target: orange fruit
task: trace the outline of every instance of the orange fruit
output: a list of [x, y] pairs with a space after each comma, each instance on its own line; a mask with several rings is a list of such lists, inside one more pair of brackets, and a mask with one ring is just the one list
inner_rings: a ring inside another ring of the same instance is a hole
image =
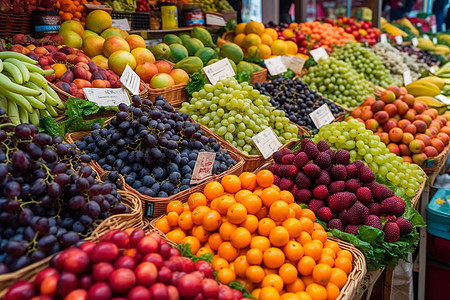
[[260, 209], [261, 210], [254, 215], [259, 219], [257, 220], [260, 220], [267, 217], [268, 216], [269, 208], [264, 206]]
[[298, 262], [296, 261], [300, 260], [304, 253], [303, 247], [302, 246], [299, 242], [295, 241], [289, 241], [283, 248], [283, 250], [285, 254], [287, 259], [293, 262]]
[[305, 287], [303, 280], [297, 277], [292, 283], [286, 285], [286, 287], [285, 287], [287, 292], [291, 292], [296, 293], [302, 291], [304, 291]]
[[289, 263], [285, 263], [279, 268], [278, 272], [279, 276], [284, 280], [282, 281], [286, 284], [289, 284], [294, 283], [298, 275], [298, 271], [297, 268], [293, 265]]
[[259, 299], [260, 291], [261, 293], [261, 288], [256, 288], [258, 289], [254, 289], [251, 293], [251, 294], [255, 299]]
[[331, 276], [331, 272], [332, 268], [327, 264], [318, 264], [314, 267], [312, 275], [315, 282], [322, 285], [326, 285], [329, 281]]
[[196, 237], [192, 236], [187, 236], [183, 239], [182, 239], [181, 243], [188, 244], [190, 245], [191, 249], [191, 253], [197, 253], [201, 246], [200, 242]]
[[313, 300], [309, 294], [304, 291], [299, 291], [301, 292], [297, 292], [296, 294], [299, 298], [301, 300]]
[[211, 249], [216, 250], [218, 249], [220, 245], [223, 241], [223, 240], [220, 235], [220, 234], [216, 232], [216, 233], [211, 234], [208, 238], [208, 244], [210, 245]]
[[193, 223], [196, 225], [201, 225], [203, 222], [203, 218], [206, 214], [206, 213], [210, 211], [210, 208], [206, 206], [198, 206], [193, 210], [192, 215]]
[[260, 197], [260, 196], [262, 192], [263, 188], [262, 188], [259, 186], [258, 186], [253, 190], [253, 194], [259, 197]]
[[324, 245], [327, 240], [328, 236], [325, 230], [314, 230], [312, 234], [311, 233], [311, 238], [314, 240], [320, 240]]
[[227, 217], [228, 221], [234, 224], [239, 224], [245, 221], [247, 215], [247, 211], [244, 205], [240, 203], [234, 203], [228, 208], [227, 213]]
[[204, 254], [213, 254], [213, 252], [210, 248], [206, 247], [201, 247], [197, 252], [195, 255], [198, 256], [200, 256]]
[[246, 275], [246, 271], [250, 266], [250, 264], [248, 263], [245, 255], [241, 255], [243, 256], [239, 256], [234, 262], [234, 270], [237, 276], [240, 277], [245, 277]]
[[179, 214], [181, 214], [184, 210], [184, 204], [180, 201], [177, 200], [169, 202], [166, 208], [167, 213], [171, 212], [175, 212]]
[[215, 258], [217, 259], [213, 259], [212, 265], [214, 270], [217, 271], [219, 271], [224, 268], [229, 268], [229, 264], [228, 261], [222, 258]]
[[257, 50], [257, 57], [260, 59], [266, 59], [270, 57], [271, 53], [271, 49], [270, 46], [265, 42], [268, 42], [268, 38], [264, 38], [264, 42], [262, 39], [262, 44], [260, 45], [259, 46]]
[[313, 270], [316, 265], [316, 263], [314, 259], [308, 256], [303, 256], [299, 261], [297, 265], [297, 268], [300, 274], [304, 276], [308, 276], [312, 274]]
[[282, 201], [274, 201], [271, 206], [270, 204], [269, 212], [269, 216], [276, 222], [281, 222], [287, 219], [289, 214], [289, 205], [286, 203]]
[[238, 227], [238, 226], [229, 222], [223, 222], [220, 227], [219, 230], [220, 235], [223, 240], [226, 241], [230, 240], [231, 235]]
[[193, 211], [196, 207], [201, 206], [206, 206], [207, 204], [207, 200], [204, 194], [199, 192], [193, 192], [189, 197], [187, 202], [191, 211]]
[[240, 201], [245, 207], [246, 208], [248, 213], [251, 214], [256, 214], [261, 210], [262, 206], [262, 202], [261, 198], [253, 194], [251, 194], [247, 196], [241, 201]]
[[304, 253], [305, 256], [309, 256], [313, 258], [314, 260], [318, 260], [321, 258], [322, 252], [322, 247], [320, 244], [316, 243], [315, 244], [314, 240], [303, 245]]
[[300, 299], [299, 296], [294, 293], [285, 293], [281, 296], [280, 300], [298, 300]]
[[302, 231], [300, 235], [296, 240], [298, 242], [302, 245], [302, 246], [311, 241], [312, 241], [312, 239], [309, 233], [308, 233], [304, 231]]
[[241, 182], [241, 186], [243, 189], [252, 190], [256, 187], [256, 174], [255, 174], [251, 172], [243, 172], [239, 177], [239, 178]]
[[169, 226], [178, 226], [178, 215], [179, 217], [178, 213], [174, 212], [171, 212], [167, 214], [167, 219]]
[[303, 276], [302, 279], [304, 282], [306, 287], [307, 286], [311, 284], [314, 283], [314, 278], [313, 280], [312, 275], [308, 275], [310, 276]]
[[234, 196], [235, 199], [238, 203], [242, 203], [244, 199], [248, 196], [254, 194], [249, 190], [245, 189], [241, 189], [241, 190], [237, 192]]
[[[335, 254], [337, 254], [340, 250], [340, 248], [337, 242], [331, 240], [327, 240], [324, 244], [324, 248], [328, 248], [332, 249]], [[351, 253], [349, 251], [348, 253], [350, 254], [350, 258], [351, 257]]]
[[263, 236], [254, 236], [251, 241], [250, 246], [250, 248], [254, 248], [259, 249], [263, 252], [269, 248], [270, 248], [271, 245], [269, 240], [267, 237]]
[[186, 234], [180, 229], [175, 229], [177, 230], [173, 230], [167, 233], [166, 236], [169, 240], [177, 244], [181, 242], [186, 236]]
[[319, 261], [318, 260], [318, 264], [326, 264], [330, 266], [331, 267], [335, 266], [334, 265], [334, 260], [332, 256], [328, 254], [322, 254], [322, 255]]
[[295, 203], [294, 202], [294, 197], [290, 191], [289, 191], [284, 190], [279, 192], [279, 196], [280, 200], [285, 202], [289, 204]]
[[239, 33], [241, 34], [237, 34], [233, 39], [233, 43], [237, 44], [238, 46], [242, 47], [242, 45], [246, 35], [243, 33]]
[[295, 218], [299, 219], [301, 216], [302, 209], [299, 204], [295, 203], [291, 203], [290, 205], [289, 203], [289, 207], [293, 210], [295, 214]]
[[281, 40], [275, 40], [271, 45], [272, 54], [277, 55], [286, 55], [288, 50], [287, 46], [285, 41]]
[[237, 35], [241, 33], [244, 33], [245, 31], [245, 30], [247, 23], [240, 23], [236, 26], [235, 30], [235, 34]]
[[277, 248], [272, 247], [264, 251], [263, 256], [263, 262], [266, 267], [275, 269], [280, 267], [285, 261], [285, 255], [281, 250]]
[[204, 189], [204, 194], [208, 200], [212, 200], [215, 198], [222, 196], [224, 192], [224, 188], [223, 187], [220, 183], [216, 181], [212, 181], [207, 184]]
[[223, 215], [227, 214], [228, 208], [235, 203], [236, 203], [236, 200], [232, 197], [228, 196], [224, 196], [224, 197], [219, 200], [218, 199], [218, 204], [217, 209], [219, 213]]
[[217, 276], [218, 281], [221, 283], [226, 285], [235, 280], [236, 280], [236, 275], [233, 270], [232, 270], [229, 268], [224, 268], [220, 270], [219, 269]]
[[272, 41], [274, 41], [278, 39], [278, 34], [276, 30], [272, 28], [266, 28], [264, 32], [265, 33], [269, 35], [272, 39]]
[[333, 258], [333, 262], [336, 257], [336, 253], [330, 248], [323, 248], [322, 256], [323, 255], [328, 255], [332, 257]]
[[330, 281], [330, 282], [334, 284], [340, 289], [346, 284], [347, 280], [347, 274], [342, 270], [338, 268], [332, 268], [331, 272]]
[[259, 221], [258, 221], [257, 217], [251, 214], [247, 214], [246, 219], [239, 225], [242, 227], [247, 229], [250, 233], [253, 233], [257, 231]]
[[157, 221], [156, 220], [155, 227], [165, 234], [169, 232], [171, 229], [171, 227], [168, 222], [167, 216], [164, 216]]
[[284, 284], [283, 280], [279, 275], [275, 274], [269, 274], [264, 277], [264, 278], [261, 285], [263, 287], [261, 288], [267, 287], [271, 287], [275, 288], [278, 292], [281, 292], [283, 289]]
[[262, 201], [262, 202], [266, 207], [270, 207], [274, 202], [279, 200], [279, 192], [275, 189], [271, 187], [267, 188], [265, 188], [261, 193], [260, 197]]
[[292, 41], [286, 41], [287, 49], [287, 54], [290, 55], [295, 55], [298, 51], [298, 47], [296, 43]]
[[260, 235], [268, 237], [270, 233], [271, 230], [276, 227], [275, 221], [270, 218], [264, 218], [260, 220], [258, 226], [258, 232]]
[[203, 228], [203, 226], [199, 225], [195, 225], [192, 230], [192, 236], [196, 237], [201, 243], [203, 243], [207, 242], [209, 237], [210, 233]]
[[284, 29], [282, 33], [283, 35], [286, 39], [290, 39], [294, 36], [294, 32], [290, 29]]
[[254, 248], [247, 250], [246, 256], [247, 262], [251, 265], [260, 265], [262, 261], [263, 257], [263, 253], [260, 249]]
[[300, 217], [300, 219], [299, 219], [302, 225], [303, 232], [306, 232], [311, 235], [313, 233], [314, 229], [313, 221], [312, 221], [308, 218], [304, 217]]
[[279, 192], [281, 192], [281, 190], [277, 185], [273, 184], [269, 187], [273, 188]]
[[302, 213], [301, 216], [304, 217], [308, 218], [309, 219], [313, 222], [317, 221], [316, 220], [316, 217], [313, 211], [309, 209], [305, 208], [306, 209], [302, 209]]
[[250, 33], [249, 35], [248, 33], [244, 39], [242, 46], [246, 49], [249, 50], [251, 46], [256, 47], [258, 47], [261, 43], [261, 39], [258, 35], [254, 33]]
[[322, 225], [316, 222], [314, 222], [313, 227], [314, 230], [325, 230]]
[[290, 239], [291, 238], [296, 238], [300, 235], [302, 231], [302, 227], [301, 223], [298, 219], [294, 218], [288, 218], [287, 220], [283, 221], [282, 226], [288, 230]]
[[248, 34], [253, 33], [258, 35], [262, 35], [263, 34], [265, 30], [265, 25], [260, 22], [254, 21], [248, 22], [245, 28], [245, 33]]
[[307, 286], [305, 291], [315, 300], [327, 300], [327, 292], [326, 288], [318, 284], [314, 283], [311, 284]]
[[273, 184], [274, 178], [273, 174], [270, 171], [266, 170], [262, 170], [256, 174], [256, 180], [258, 185], [264, 188], [271, 186]]
[[350, 252], [347, 250], [341, 250], [337, 252], [337, 256], [339, 257], [343, 256], [348, 258], [351, 261], [353, 261], [353, 257], [351, 253], [352, 252]]
[[265, 277], [265, 273], [262, 267], [258, 266], [250, 266], [246, 271], [246, 275], [247, 279], [251, 281], [253, 283], [257, 283], [261, 282], [264, 278]]
[[[261, 43], [266, 45], [270, 46], [273, 41], [272, 37], [268, 34], [267, 33], [263, 33], [261, 36]], [[270, 50], [270, 47], [269, 48]]]
[[347, 274], [349, 274], [352, 270], [352, 263], [347, 257], [343, 256], [340, 256], [336, 258], [334, 262], [335, 262], [334, 267], [341, 269]]
[[278, 270], [276, 269], [274, 269], [265, 267], [263, 268], [264, 270], [266, 275], [273, 274], [277, 275], [278, 274]]
[[226, 175], [222, 178], [221, 183], [224, 188], [225, 191], [229, 193], [234, 193], [238, 192], [241, 188], [241, 183], [239, 177], [235, 175], [231, 174], [227, 175]]
[[280, 296], [279, 292], [275, 288], [271, 286], [266, 286], [268, 287], [263, 287], [260, 292], [258, 300], [268, 300], [279, 299], [280, 297]]
[[232, 246], [233, 245], [229, 242], [223, 242], [219, 247], [217, 252], [219, 256], [225, 259], [229, 262], [234, 261], [237, 257], [239, 253], [238, 249]]
[[340, 294], [340, 290], [336, 285], [332, 283], [328, 283], [326, 286], [327, 294], [327, 298], [328, 300], [332, 300], [336, 299], [339, 295]]
[[67, 70], [67, 66], [66, 68], [65, 64], [59, 63], [55, 63], [52, 68], [55, 70], [55, 76], [58, 80]]
[[178, 223], [181, 229], [185, 230], [189, 230], [193, 228], [193, 224], [192, 213], [188, 211], [183, 211], [185, 212], [181, 213], [178, 219]]
[[277, 226], [271, 230], [269, 235], [269, 239], [272, 245], [278, 247], [282, 247], [286, 245], [289, 241], [289, 233], [287, 229], [281, 226]]
[[231, 233], [230, 240], [231, 244], [236, 248], [241, 249], [247, 247], [250, 243], [252, 238], [250, 232], [246, 229], [242, 227], [239, 227]]
[[207, 212], [206, 212], [204, 216], [203, 217], [202, 223], [205, 230], [209, 231], [213, 231], [217, 229], [221, 224], [222, 223], [220, 214], [216, 211], [215, 210], [211, 210]]
[[183, 206], [183, 211], [191, 212], [190, 211], [190, 209], [188, 203], [184, 203]]

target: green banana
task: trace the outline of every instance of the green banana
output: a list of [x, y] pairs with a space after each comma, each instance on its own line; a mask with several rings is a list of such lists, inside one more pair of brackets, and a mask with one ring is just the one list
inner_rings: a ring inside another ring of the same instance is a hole
[[23, 84], [23, 78], [21, 73], [18, 67], [15, 65], [5, 60], [3, 63], [4, 67], [4, 70], [8, 72], [13, 78], [15, 82], [19, 84]]
[[32, 112], [34, 113], [29, 114], [29, 119], [30, 123], [36, 126], [39, 126], [39, 109], [38, 111], [37, 109]]
[[13, 124], [17, 125], [20, 124], [20, 121], [18, 108], [17, 104], [13, 101], [8, 101], [8, 116]]
[[3, 59], [11, 58], [15, 58], [21, 61], [26, 62], [31, 64], [36, 65], [38, 62], [23, 54], [11, 51], [3, 51], [5, 52], [0, 52], [0, 59], [5, 60]]
[[46, 80], [42, 75], [35, 72], [31, 72], [30, 75], [30, 80], [45, 90], [49, 89], [48, 88], [48, 85]]
[[2, 109], [6, 111], [8, 111], [8, 105], [7, 101], [6, 96], [5, 96], [1, 94], [0, 95], [0, 109]]
[[2, 72], [4, 67], [3, 64], [2, 60], [0, 58], [0, 72]]
[[23, 107], [19, 106], [18, 105], [19, 116], [20, 122], [23, 124], [29, 123], [29, 114]]
[[46, 109], [48, 112], [52, 117], [56, 117], [59, 116], [58, 112], [56, 111], [54, 107], [48, 104], [45, 104], [46, 108]]
[[46, 71], [45, 69], [42, 75], [44, 76], [48, 76], [53, 74], [54, 72], [55, 74], [55, 70], [53, 69], [47, 69]]
[[29, 88], [34, 89], [40, 92], [40, 94], [39, 96], [35, 96], [36, 99], [43, 103], [47, 102], [46, 101], [46, 95], [44, 90], [34, 83], [30, 81], [24, 84], [24, 85]]
[[64, 104], [61, 100], [57, 93], [50, 87], [47, 91], [47, 92], [52, 98], [52, 99], [56, 101], [57, 103], [56, 107], [59, 109], [63, 109], [65, 108]]
[[58, 101], [51, 96], [48, 92], [44, 90], [45, 99], [45, 103], [50, 105], [53, 106], [58, 106]]
[[39, 110], [39, 111], [40, 118], [47, 117], [45, 116], [50, 116], [49, 112], [46, 110]]
[[20, 71], [24, 82], [28, 82], [30, 79], [30, 73], [26, 66], [25, 67], [24, 63], [14, 58], [9, 58], [4, 61], [7, 62], [14, 64]]
[[32, 107], [39, 109], [45, 109], [46, 107], [46, 105], [35, 97], [31, 96], [26, 96], [25, 94], [25, 99], [29, 102]]
[[44, 74], [44, 70], [37, 66], [29, 63], [23, 62], [24, 66], [31, 72], [35, 72], [42, 75]]
[[24, 95], [37, 96], [40, 94], [39, 91], [17, 84], [11, 81], [7, 76], [2, 73], [0, 73], [0, 87], [2, 87], [6, 90], [10, 91], [10, 92], [19, 94]]
[[0, 86], [0, 93], [6, 96], [10, 101], [7, 102], [9, 102], [13, 101], [18, 105], [22, 106], [24, 108], [30, 113], [34, 112], [33, 111], [33, 108], [23, 95], [12, 92]]

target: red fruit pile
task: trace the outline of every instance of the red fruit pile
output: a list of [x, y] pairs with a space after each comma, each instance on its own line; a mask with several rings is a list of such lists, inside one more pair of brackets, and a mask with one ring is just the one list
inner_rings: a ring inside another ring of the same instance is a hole
[[139, 12], [150, 12], [150, 5], [147, 0], [138, 0], [136, 3], [136, 11]]
[[9, 288], [3, 300], [31, 299], [37, 295], [41, 299], [127, 299], [131, 300], [170, 299], [201, 299], [238, 300], [242, 298], [241, 292], [224, 285], [219, 285], [214, 279], [212, 265], [205, 261], [199, 261], [195, 264], [188, 258], [180, 256], [179, 251], [168, 244], [156, 233], [147, 234], [141, 229], [136, 229], [129, 234], [125, 231], [111, 230], [102, 237], [98, 243], [92, 242], [85, 242], [77, 248], [70, 248], [60, 253], [53, 258], [50, 267], [38, 273], [33, 282], [19, 281]]
[[372, 21], [359, 21], [355, 18], [339, 17], [338, 19], [333, 21], [329, 19], [325, 20], [328, 22], [332, 22], [336, 25], [344, 28], [345, 32], [350, 33], [354, 36], [357, 41], [362, 42], [366, 42], [371, 46], [375, 45], [378, 41], [378, 38], [381, 32], [379, 28], [372, 27]]
[[[273, 154], [275, 164], [271, 165], [270, 169], [274, 174], [274, 183], [283, 190], [289, 190], [294, 196], [296, 201], [308, 204], [308, 208], [312, 210], [320, 220], [326, 222], [329, 229], [336, 229], [357, 235], [360, 226], [367, 225], [384, 231], [386, 242], [395, 242], [399, 240], [400, 236], [412, 232], [412, 226], [409, 221], [401, 217], [405, 211], [406, 205], [404, 200], [394, 195], [393, 191], [384, 185], [376, 183], [373, 171], [360, 160], [350, 163], [350, 155], [348, 151], [342, 150], [335, 151], [330, 149], [329, 145], [324, 141], [320, 141], [317, 145], [310, 139], [303, 139], [300, 148], [294, 152], [288, 149], [284, 149]], [[387, 219], [386, 225], [382, 227], [381, 217]]]

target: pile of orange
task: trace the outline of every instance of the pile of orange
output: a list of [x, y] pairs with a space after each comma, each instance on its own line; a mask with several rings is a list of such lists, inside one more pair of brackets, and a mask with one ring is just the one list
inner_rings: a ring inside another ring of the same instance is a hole
[[202, 193], [197, 192], [190, 195], [187, 202], [173, 201], [167, 205], [167, 214], [156, 222], [155, 227], [162, 231], [166, 237], [176, 243], [188, 243], [192, 252], [198, 256], [208, 252], [213, 254], [213, 266], [221, 283], [226, 284], [238, 279], [258, 299], [336, 299], [347, 280], [347, 276], [352, 270], [352, 255], [349, 251], [340, 249], [338, 243], [327, 239], [327, 234], [311, 210], [302, 208], [294, 202], [294, 196], [288, 191], [282, 191], [273, 184], [273, 174], [266, 169], [256, 174], [245, 172], [240, 175], [226, 175], [220, 183], [215, 181], [208, 183]]
[[[74, 20], [79, 22], [83, 25], [85, 25], [85, 19], [87, 14], [86, 7], [83, 5], [89, 2], [86, 0], [78, 0], [80, 1], [72, 0], [58, 0], [56, 4], [55, 3], [55, 8], [58, 10], [62, 21]], [[90, 4], [99, 5], [103, 3], [95, 0], [88, 3]]]
[[310, 35], [310, 42], [314, 43], [321, 42], [324, 48], [330, 48], [334, 45], [343, 45], [349, 41], [356, 41], [353, 35], [345, 32], [344, 28], [334, 26], [328, 23], [322, 23], [318, 21], [314, 21], [312, 22], [305, 22], [299, 24], [299, 30], [306, 35]]

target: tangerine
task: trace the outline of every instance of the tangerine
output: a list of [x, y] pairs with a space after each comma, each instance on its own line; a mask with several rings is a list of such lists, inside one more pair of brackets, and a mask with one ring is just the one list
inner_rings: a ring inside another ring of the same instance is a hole
[[194, 192], [188, 197], [188, 201], [187, 202], [191, 211], [193, 211], [196, 207], [201, 206], [206, 206], [207, 204], [207, 200], [204, 194], [199, 192]]
[[302, 246], [299, 242], [295, 241], [289, 241], [283, 248], [283, 250], [285, 254], [287, 259], [293, 262], [298, 262], [296, 261], [300, 260], [304, 253], [303, 247]]
[[303, 246], [304, 251], [304, 255], [312, 257], [316, 261], [320, 259], [322, 255], [322, 246], [314, 241], [310, 241], [312, 242], [309, 242], [304, 245]]
[[169, 226], [178, 226], [178, 217], [179, 217], [178, 213], [174, 212], [169, 212], [167, 215], [167, 219]]
[[280, 201], [275, 201], [270, 205], [269, 212], [269, 216], [276, 222], [281, 222], [287, 219], [289, 215], [289, 206], [286, 202]]
[[192, 236], [196, 237], [201, 243], [203, 243], [207, 242], [210, 234], [209, 232], [205, 230], [203, 226], [199, 225], [195, 225], [192, 230]]
[[163, 217], [156, 221], [155, 226], [158, 229], [165, 234], [169, 232], [171, 230], [171, 226], [170, 226], [168, 221], [167, 216], [163, 216]]
[[301, 235], [302, 230], [302, 226], [300, 221], [294, 217], [295, 218], [289, 218], [284, 221], [283, 220], [282, 226], [288, 230], [290, 239], [291, 238], [296, 238]]
[[240, 47], [242, 47], [244, 39], [245, 39], [246, 35], [244, 33], [240, 33], [236, 35], [233, 39], [233, 43], [237, 44]]
[[233, 194], [237, 192], [241, 189], [241, 184], [240, 180], [238, 176], [231, 174], [227, 174], [229, 175], [226, 175], [222, 178], [221, 183], [225, 191], [229, 193], [233, 193]]
[[247, 210], [243, 204], [239, 203], [234, 203], [228, 208], [227, 213], [227, 217], [228, 221], [234, 224], [239, 224], [245, 221], [246, 219], [247, 214]]
[[239, 176], [240, 182], [241, 180], [241, 185], [243, 189], [252, 190], [256, 187], [256, 174], [255, 174], [251, 172], [244, 172]]
[[229, 268], [229, 264], [228, 261], [223, 258], [218, 257], [218, 258], [213, 259], [212, 265], [214, 270], [218, 272], [219, 271], [224, 268]]
[[279, 196], [279, 192], [275, 189], [271, 187], [267, 187], [269, 188], [265, 188], [261, 193], [260, 197], [262, 201], [263, 204], [267, 207], [271, 207], [272, 204], [280, 199]]
[[258, 232], [260, 235], [268, 237], [272, 229], [276, 227], [275, 221], [270, 218], [264, 218], [260, 220], [258, 226]]
[[278, 248], [272, 247], [264, 251], [263, 256], [263, 262], [266, 267], [274, 269], [279, 268], [285, 261], [285, 254]]
[[261, 285], [263, 287], [261, 288], [267, 287], [271, 287], [275, 288], [278, 292], [281, 292], [283, 289], [284, 284], [283, 280], [279, 275], [275, 274], [269, 274], [264, 277], [264, 278]]
[[295, 203], [294, 202], [294, 197], [290, 191], [284, 190], [279, 192], [279, 196], [280, 200], [285, 202], [289, 204]]
[[313, 211], [309, 209], [305, 208], [306, 209], [302, 209], [302, 213], [301, 216], [304, 217], [305, 217], [309, 219], [313, 222], [317, 221], [316, 220], [316, 217]]
[[291, 293], [287, 292], [289, 293], [285, 293], [281, 296], [280, 300], [298, 300], [300, 299], [299, 296], [294, 293]]
[[352, 263], [347, 257], [343, 256], [339, 256], [335, 259], [334, 264], [335, 262], [334, 267], [341, 269], [347, 274], [349, 274], [352, 270]]
[[310, 295], [307, 292], [303, 291], [299, 291], [301, 292], [297, 292], [296, 294], [299, 298], [301, 300], [313, 300]]
[[265, 25], [260, 22], [254, 21], [250, 21], [252, 22], [247, 23], [245, 27], [245, 33], [248, 34], [255, 33], [253, 34], [261, 35], [263, 34], [265, 30]]
[[[324, 248], [328, 248], [332, 249], [335, 254], [336, 254], [341, 250], [337, 242], [331, 240], [327, 240], [324, 244]], [[350, 254], [350, 258], [351, 257], [351, 253], [349, 251], [348, 253]]]
[[311, 284], [307, 286], [305, 291], [315, 300], [327, 300], [327, 291], [325, 287], [321, 285], [314, 283]]
[[332, 268], [327, 264], [318, 264], [314, 267], [312, 275], [315, 282], [322, 285], [326, 285], [329, 281], [330, 280], [331, 272]]
[[272, 39], [272, 41], [274, 41], [278, 39], [278, 34], [276, 30], [272, 28], [266, 28], [264, 31], [264, 33], [268, 34]]
[[233, 247], [233, 245], [229, 242], [223, 242], [219, 247], [217, 252], [219, 255], [221, 257], [225, 259], [229, 262], [234, 261], [237, 257], [239, 254], [239, 252], [237, 248]]
[[[272, 37], [268, 34], [267, 33], [263, 33], [261, 36], [261, 43], [267, 45], [265, 46], [270, 46], [273, 41]], [[270, 50], [270, 47], [269, 48]]]
[[218, 249], [220, 245], [223, 241], [223, 240], [220, 235], [221, 234], [216, 232], [212, 234], [211, 234], [208, 239], [208, 244], [210, 245], [211, 249], [216, 250]]
[[240, 277], [245, 277], [246, 275], [246, 271], [250, 266], [250, 265], [247, 261], [247, 259], [245, 255], [240, 255], [242, 256], [237, 257], [235, 261], [234, 262], [234, 270], [237, 276]]
[[257, 231], [259, 221], [258, 221], [257, 217], [251, 214], [247, 214], [245, 221], [240, 224], [240, 226], [247, 229], [250, 233], [253, 233]]
[[269, 239], [272, 245], [278, 247], [282, 247], [286, 245], [289, 241], [289, 233], [287, 229], [281, 226], [276, 226], [271, 230], [269, 235]]
[[177, 244], [181, 242], [186, 236], [185, 232], [180, 229], [176, 229], [171, 231], [166, 234], [167, 239], [168, 239], [173, 242]]
[[251, 194], [247, 196], [241, 201], [240, 201], [245, 207], [246, 208], [248, 213], [251, 214], [256, 214], [261, 210], [262, 206], [262, 202], [261, 198], [253, 194]]
[[298, 293], [296, 292], [304, 291], [305, 289], [305, 285], [302, 279], [301, 279], [297, 277], [292, 283], [286, 285], [286, 291], [289, 292]]
[[332, 268], [331, 272], [330, 281], [330, 282], [334, 284], [340, 289], [346, 284], [347, 280], [347, 275], [342, 269], [336, 268]]
[[328, 254], [322, 254], [322, 255], [319, 261], [317, 262], [320, 264], [326, 264], [330, 266], [331, 267], [335, 266], [334, 265], [334, 260], [332, 256]]
[[220, 270], [219, 269], [217, 276], [218, 281], [221, 283], [226, 285], [235, 280], [236, 280], [236, 275], [234, 271], [229, 268], [224, 268]]
[[260, 249], [254, 248], [247, 250], [246, 256], [247, 262], [251, 265], [260, 265], [263, 259], [263, 253]]
[[198, 256], [200, 256], [204, 254], [213, 254], [212, 250], [210, 248], [206, 247], [201, 247], [195, 255]]
[[196, 225], [200, 225], [203, 223], [203, 219], [206, 214], [206, 213], [210, 211], [210, 208], [206, 206], [198, 206], [193, 210], [192, 215], [193, 223]]
[[264, 188], [268, 187], [272, 185], [274, 181], [274, 177], [272, 173], [268, 170], [261, 170], [263, 171], [259, 171], [256, 175], [256, 180], [258, 185]]
[[192, 229], [194, 224], [193, 225], [192, 213], [188, 211], [184, 211], [183, 214], [182, 212], [178, 218], [178, 223], [181, 229], [185, 230], [186, 231]]
[[265, 277], [265, 273], [262, 267], [258, 266], [254, 265], [256, 266], [250, 266], [246, 271], [246, 275], [247, 279], [251, 281], [253, 283], [257, 283], [261, 282], [264, 278]]
[[254, 194], [249, 190], [245, 189], [241, 189], [241, 190], [237, 192], [234, 196], [235, 199], [238, 203], [242, 203], [244, 199], [248, 196]]
[[200, 242], [196, 237], [192, 236], [187, 236], [183, 239], [182, 239], [180, 243], [189, 244], [191, 248], [191, 253], [197, 253], [199, 250], [201, 246]]
[[285, 263], [279, 268], [278, 272], [279, 276], [283, 279], [284, 284], [290, 284], [295, 282], [295, 281], [298, 277], [298, 272], [297, 268], [293, 265], [289, 263]]
[[231, 244], [236, 248], [241, 249], [246, 247], [250, 244], [251, 240], [251, 236], [250, 232], [246, 229], [242, 227], [239, 227], [231, 233], [230, 240]]
[[334, 284], [330, 282], [326, 285], [327, 294], [327, 298], [328, 300], [332, 300], [336, 299], [339, 295], [340, 293], [340, 289]]
[[327, 240], [328, 236], [325, 230], [314, 230], [312, 234], [311, 233], [311, 238], [314, 240], [318, 240], [322, 242], [322, 244], [325, 244]]
[[263, 252], [269, 248], [271, 247], [270, 241], [267, 237], [263, 236], [254, 236], [251, 241], [250, 246], [250, 248], [255, 248], [259, 249]]
[[295, 218], [299, 219], [301, 216], [302, 209], [300, 205], [296, 203], [292, 203], [288, 205], [290, 206], [289, 207], [293, 210], [295, 214]]
[[258, 300], [268, 300], [279, 299], [280, 297], [280, 296], [279, 292], [275, 288], [271, 286], [267, 286], [262, 288], [259, 294], [259, 296]]
[[236, 26], [235, 30], [235, 34], [237, 35], [241, 33], [244, 33], [245, 31], [245, 30], [247, 23], [240, 23]]
[[303, 256], [298, 262], [297, 267], [299, 274], [301, 274], [303, 276], [307, 276], [311, 275], [316, 264], [315, 260], [309, 256]]
[[222, 185], [218, 182], [216, 181], [212, 181], [207, 184], [204, 189], [204, 194], [208, 200], [212, 200], [215, 198], [222, 196], [224, 193], [224, 189]]
[[303, 232], [307, 232], [310, 236], [313, 233], [314, 229], [313, 221], [312, 221], [308, 218], [301, 216], [300, 219], [299, 219], [302, 225]]
[[303, 246], [307, 243], [311, 241], [312, 241], [312, 239], [309, 233], [308, 233], [304, 231], [302, 231], [300, 235], [296, 240], [298, 242]]
[[236, 200], [232, 197], [228, 196], [224, 196], [224, 197], [218, 200], [217, 209], [218, 212], [223, 215], [227, 214], [228, 208], [235, 203], [236, 203]]
[[264, 42], [262, 39], [262, 43], [263, 44], [259, 45], [257, 52], [257, 57], [260, 59], [266, 59], [270, 57], [271, 53], [271, 49], [270, 46], [265, 42], [268, 42], [268, 38], [264, 38]]
[[203, 217], [202, 223], [205, 230], [209, 231], [213, 231], [217, 229], [221, 224], [222, 222], [220, 214], [216, 211], [215, 210], [211, 210], [207, 212], [206, 212], [204, 216]]
[[265, 206], [264, 206], [260, 209], [261, 210], [254, 215], [259, 219], [257, 220], [260, 220], [267, 217], [268, 216], [269, 208]]
[[337, 256], [339, 257], [343, 256], [348, 258], [351, 261], [353, 261], [353, 257], [350, 251], [346, 250], [340, 250], [337, 252]]
[[232, 233], [238, 228], [238, 226], [229, 222], [223, 222], [220, 227], [219, 230], [220, 235], [223, 240], [225, 241], [229, 241]]

